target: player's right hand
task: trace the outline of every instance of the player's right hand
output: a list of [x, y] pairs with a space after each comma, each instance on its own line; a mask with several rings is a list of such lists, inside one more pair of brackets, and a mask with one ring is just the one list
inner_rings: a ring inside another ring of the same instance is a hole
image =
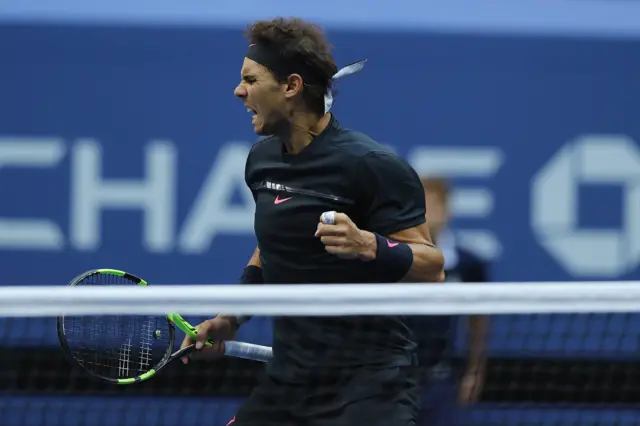
[[[223, 340], [232, 340], [235, 336], [237, 325], [234, 317], [220, 315], [212, 319], [207, 320], [196, 326], [197, 334], [195, 339], [187, 335], [182, 342], [181, 348], [196, 344], [196, 351], [191, 352], [191, 356], [182, 358], [183, 364], [188, 364], [189, 359], [211, 361], [216, 360], [224, 356], [225, 347]], [[214, 346], [208, 346], [204, 343], [208, 338], [215, 341]]]

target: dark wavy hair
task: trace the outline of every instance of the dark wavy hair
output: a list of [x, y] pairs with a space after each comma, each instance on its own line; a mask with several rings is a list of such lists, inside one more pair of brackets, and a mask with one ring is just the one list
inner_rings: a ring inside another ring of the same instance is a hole
[[[246, 31], [246, 36], [250, 43], [267, 44], [277, 49], [285, 60], [303, 61], [313, 72], [319, 78], [312, 82], [305, 82], [302, 96], [308, 106], [316, 113], [324, 115], [324, 96], [332, 84], [331, 79], [338, 69], [331, 52], [332, 47], [326, 38], [324, 31], [317, 25], [298, 18], [276, 18], [271, 20], [264, 20], [253, 23]], [[286, 81], [286, 76], [273, 75], [280, 81]]]

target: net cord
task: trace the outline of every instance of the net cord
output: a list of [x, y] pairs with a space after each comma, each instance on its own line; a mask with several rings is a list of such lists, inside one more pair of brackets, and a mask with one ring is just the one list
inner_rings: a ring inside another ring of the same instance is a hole
[[67, 315], [163, 315], [169, 312], [177, 312], [183, 315], [213, 315], [217, 313], [244, 315], [285, 316], [403, 315], [521, 314], [530, 313], [583, 313], [640, 312], [640, 281], [574, 282], [463, 284], [337, 284], [315, 285], [156, 285], [152, 287], [90, 286], [83, 287], [53, 286], [12, 286], [0, 287], [0, 317], [35, 317]]

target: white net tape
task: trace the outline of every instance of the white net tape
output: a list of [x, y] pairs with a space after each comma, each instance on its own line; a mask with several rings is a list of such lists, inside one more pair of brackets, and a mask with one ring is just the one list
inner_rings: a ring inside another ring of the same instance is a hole
[[49, 287], [0, 287], [0, 317], [34, 317], [64, 315], [93, 315], [97, 312], [103, 315], [119, 314], [158, 315], [175, 312], [185, 315], [211, 315], [215, 313], [231, 313], [241, 315], [337, 316], [348, 315], [389, 315], [496, 314], [543, 313], [585, 313], [640, 312], [640, 281], [622, 282], [518, 283], [470, 284], [371, 284], [283, 285], [161, 285], [145, 287], [124, 286]]

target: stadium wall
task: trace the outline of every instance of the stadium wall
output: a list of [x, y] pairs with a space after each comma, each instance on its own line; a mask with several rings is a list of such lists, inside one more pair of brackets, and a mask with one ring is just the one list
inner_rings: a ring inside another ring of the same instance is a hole
[[[252, 202], [243, 181], [244, 158], [254, 139], [248, 114], [233, 95], [245, 46], [240, 30], [202, 27], [167, 27], [6, 24], [0, 28], [0, 177], [0, 252], [3, 285], [64, 285], [79, 272], [96, 267], [113, 267], [139, 274], [153, 284], [226, 284], [235, 282], [255, 244], [252, 234]], [[453, 220], [461, 241], [493, 261], [493, 279], [505, 281], [560, 281], [640, 278], [640, 204], [627, 201], [637, 199], [640, 170], [640, 125], [636, 112], [640, 106], [640, 85], [633, 83], [640, 71], [639, 42], [625, 39], [448, 34], [335, 30], [330, 33], [340, 65], [368, 57], [364, 72], [340, 82], [335, 112], [344, 125], [364, 130], [408, 159], [418, 171], [450, 176], [456, 184]], [[637, 356], [640, 316], [595, 316], [584, 317], [533, 315], [494, 319], [491, 356], [503, 363], [626, 362]], [[3, 357], [18, 349], [58, 356], [53, 320], [0, 320]], [[256, 319], [241, 332], [244, 340], [269, 344], [269, 320]], [[14, 380], [12, 389], [33, 390], [26, 377]], [[117, 399], [93, 400], [93, 404], [117, 404]], [[65, 386], [50, 385], [54, 395]], [[243, 389], [227, 392], [242, 398]]]

